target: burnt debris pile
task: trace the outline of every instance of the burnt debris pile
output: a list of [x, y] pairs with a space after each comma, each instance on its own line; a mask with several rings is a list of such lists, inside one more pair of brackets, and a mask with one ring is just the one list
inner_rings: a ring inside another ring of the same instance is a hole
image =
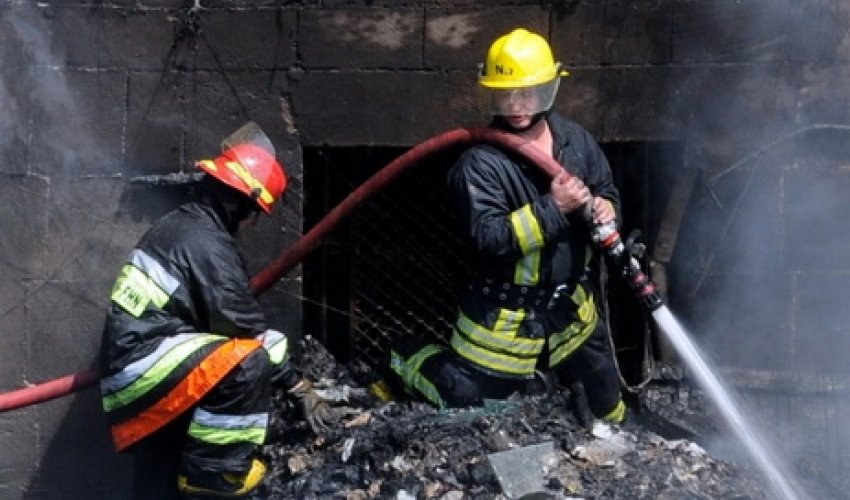
[[339, 366], [318, 343], [307, 337], [302, 348], [302, 368], [333, 403], [341, 422], [324, 436], [314, 436], [300, 419], [297, 410], [282, 397], [274, 419], [275, 437], [265, 450], [270, 466], [269, 476], [253, 498], [421, 499], [432, 498], [448, 500], [510, 498], [663, 499], [768, 499], [765, 486], [753, 471], [745, 467], [711, 457], [691, 438], [698, 434], [694, 427], [710, 425], [697, 407], [702, 403], [695, 396], [683, 397], [674, 386], [649, 389], [650, 399], [642, 405], [647, 409], [622, 426], [594, 425], [593, 430], [581, 426], [573, 415], [567, 395], [560, 393], [490, 402], [485, 407], [440, 412], [424, 404], [408, 402], [380, 403], [355, 382], [354, 370]]

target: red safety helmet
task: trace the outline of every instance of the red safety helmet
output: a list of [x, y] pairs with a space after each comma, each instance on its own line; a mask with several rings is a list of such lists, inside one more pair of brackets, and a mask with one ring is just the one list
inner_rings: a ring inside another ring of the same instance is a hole
[[255, 122], [249, 122], [221, 142], [222, 154], [215, 159], [198, 161], [196, 165], [210, 175], [254, 200], [265, 213], [270, 213], [273, 205], [287, 187], [287, 179], [283, 166], [275, 159], [275, 148], [260, 127]]

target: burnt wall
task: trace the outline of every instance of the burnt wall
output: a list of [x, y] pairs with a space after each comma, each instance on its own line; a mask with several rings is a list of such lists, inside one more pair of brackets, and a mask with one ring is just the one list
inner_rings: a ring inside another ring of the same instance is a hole
[[[694, 325], [709, 325], [731, 335], [754, 327], [736, 320], [750, 315], [707, 305], [728, 294], [722, 285], [741, 273], [725, 262], [739, 261], [740, 250], [726, 257], [716, 240], [738, 241], [736, 200], [754, 184], [764, 199], [805, 201], [818, 196], [806, 190], [810, 155], [828, 156], [816, 177], [822, 187], [846, 184], [843, 152], [822, 154], [845, 137], [840, 127], [817, 128], [817, 124], [848, 125], [848, 6], [819, 0], [485, 1], [305, 0], [301, 1], [173, 0], [0, 0], [0, 319], [0, 390], [9, 390], [93, 367], [109, 288], [123, 258], [151, 221], [177, 204], [186, 190], [163, 176], [191, 172], [193, 160], [216, 153], [218, 140], [250, 118], [271, 135], [292, 179], [284, 206], [242, 239], [251, 271], [256, 271], [301, 234], [302, 146], [410, 146], [443, 130], [484, 122], [483, 109], [474, 91], [476, 67], [493, 37], [519, 25], [547, 34], [572, 76], [563, 81], [557, 106], [605, 141], [682, 140], [687, 152], [683, 171], [698, 172], [684, 223], [660, 261], [683, 292], [678, 300]], [[94, 389], [0, 415], [0, 498], [123, 498], [130, 462], [112, 453]], [[760, 290], [786, 290], [787, 299], [817, 302], [819, 275], [837, 290], [847, 269], [842, 259], [807, 245], [810, 258], [774, 261], [784, 272], [752, 272]], [[301, 320], [299, 272], [295, 271], [263, 297], [276, 328], [297, 331]], [[772, 223], [757, 219], [746, 224], [775, 230], [758, 241], [788, 250], [786, 222], [796, 227], [793, 237], [806, 237], [807, 220], [821, 221], [820, 207], [805, 206], [811, 217], [789, 219], [783, 204], [760, 208]], [[799, 314], [775, 325], [779, 342], [791, 349], [801, 330]], [[841, 213], [845, 207], [836, 201], [826, 209]], [[822, 131], [833, 130], [833, 140], [824, 142]]]

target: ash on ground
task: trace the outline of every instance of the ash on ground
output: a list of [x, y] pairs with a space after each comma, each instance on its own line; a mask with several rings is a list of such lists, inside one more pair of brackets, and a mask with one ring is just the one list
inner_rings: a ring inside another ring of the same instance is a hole
[[357, 383], [356, 368], [339, 366], [320, 344], [308, 337], [302, 341], [299, 365], [328, 399], [333, 400], [341, 422], [324, 436], [315, 436], [307, 427], [296, 408], [281, 396], [274, 420], [275, 438], [265, 449], [270, 473], [253, 499], [325, 498], [340, 499], [483, 499], [536, 498], [571, 499], [770, 499], [769, 491], [757, 473], [748, 467], [712, 457], [695, 440], [701, 429], [710, 429], [713, 425], [704, 410], [707, 405], [694, 390], [670, 383], [645, 388], [640, 397], [642, 410], [621, 427], [595, 424], [592, 430], [579, 425], [565, 392], [490, 402], [483, 408], [443, 411], [415, 402], [379, 402]]

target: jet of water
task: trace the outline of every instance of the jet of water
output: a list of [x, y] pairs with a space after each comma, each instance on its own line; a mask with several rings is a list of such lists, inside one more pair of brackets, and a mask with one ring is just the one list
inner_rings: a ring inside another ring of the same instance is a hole
[[792, 487], [790, 477], [775, 458], [775, 454], [770, 453], [764, 443], [739, 409], [728, 391], [714, 373], [696, 346], [690, 339], [686, 332], [666, 306], [662, 305], [652, 313], [654, 320], [666, 336], [680, 357], [692, 371], [698, 382], [713, 401], [724, 418], [768, 481], [770, 487], [778, 498], [786, 500], [808, 499], [798, 488]]

